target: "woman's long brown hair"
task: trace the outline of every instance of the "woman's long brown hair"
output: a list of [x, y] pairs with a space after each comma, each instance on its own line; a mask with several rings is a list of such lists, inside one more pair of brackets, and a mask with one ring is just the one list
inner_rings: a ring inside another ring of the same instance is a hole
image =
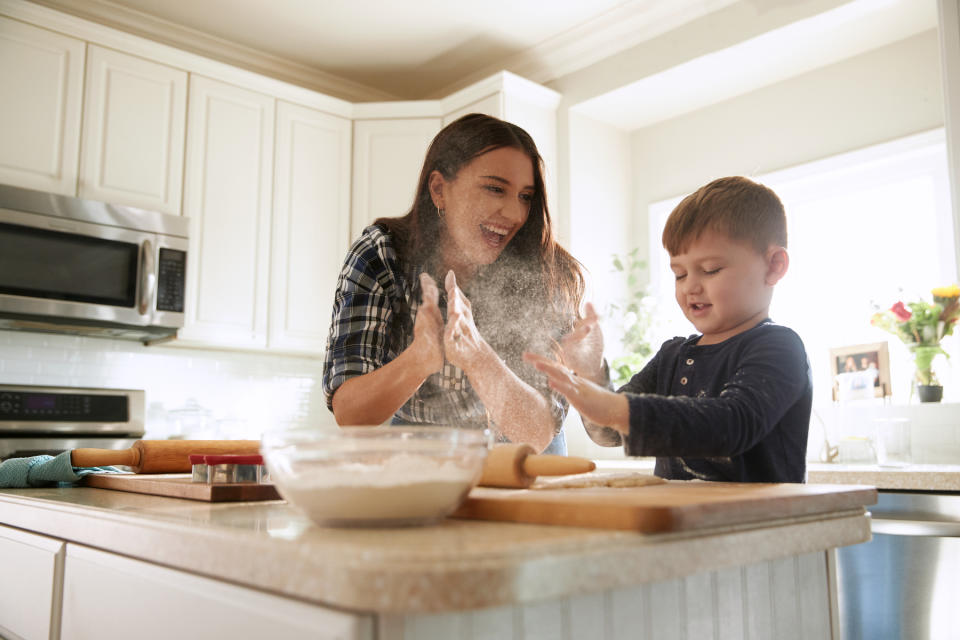
[[[556, 242], [547, 205], [541, 157], [531, 136], [519, 126], [487, 115], [474, 113], [463, 116], [440, 131], [429, 146], [420, 175], [413, 205], [405, 216], [377, 219], [374, 223], [386, 227], [394, 238], [394, 245], [402, 264], [431, 266], [436, 259], [443, 223], [434, 205], [429, 190], [429, 176], [436, 170], [447, 180], [453, 180], [463, 166], [482, 154], [500, 148], [509, 147], [521, 150], [532, 160], [534, 177], [534, 192], [527, 220], [495, 262], [484, 270], [478, 280], [485, 281], [484, 296], [496, 297], [501, 304], [520, 304], [529, 308], [545, 304], [553, 313], [570, 318], [577, 315], [584, 291], [584, 280], [579, 262]], [[543, 321], [543, 313], [524, 313], [519, 317], [538, 322]]]

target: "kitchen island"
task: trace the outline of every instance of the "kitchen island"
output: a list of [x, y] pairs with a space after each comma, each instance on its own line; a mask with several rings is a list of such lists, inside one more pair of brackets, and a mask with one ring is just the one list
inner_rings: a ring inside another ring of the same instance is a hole
[[[815, 514], [692, 531], [654, 534], [571, 527], [450, 519], [433, 526], [398, 529], [338, 529], [317, 527], [285, 502], [208, 503], [81, 487], [0, 490], [0, 556], [8, 575], [0, 595], [0, 628], [29, 637], [85, 638], [135, 633], [137, 638], [238, 636], [350, 638], [376, 640], [435, 638], [525, 638], [728, 637], [837, 638], [833, 549], [870, 540], [869, 499]], [[35, 605], [45, 596], [50, 608]]]

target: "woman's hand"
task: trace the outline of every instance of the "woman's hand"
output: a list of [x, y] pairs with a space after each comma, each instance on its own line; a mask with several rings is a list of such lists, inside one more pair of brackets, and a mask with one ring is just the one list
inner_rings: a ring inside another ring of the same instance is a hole
[[446, 358], [469, 375], [477, 364], [491, 352], [489, 347], [475, 326], [470, 302], [457, 285], [455, 274], [451, 269], [446, 275], [445, 282], [447, 297], [447, 323], [443, 333], [443, 342]]
[[436, 282], [425, 272], [420, 274], [420, 280], [422, 295], [422, 300], [417, 312], [414, 327], [414, 338], [410, 346], [416, 357], [417, 363], [423, 367], [424, 378], [442, 369], [444, 358], [443, 331], [443, 319], [439, 306], [439, 292]]
[[525, 351], [523, 356], [524, 360], [546, 375], [550, 387], [563, 395], [585, 420], [599, 425], [611, 427], [622, 433], [629, 433], [629, 405], [625, 395], [613, 392], [592, 382], [564, 365], [548, 358]]
[[561, 363], [581, 377], [599, 383], [605, 383], [605, 375], [603, 367], [603, 338], [598, 316], [592, 304], [587, 302], [584, 317], [576, 322], [572, 331], [560, 339], [560, 353]]

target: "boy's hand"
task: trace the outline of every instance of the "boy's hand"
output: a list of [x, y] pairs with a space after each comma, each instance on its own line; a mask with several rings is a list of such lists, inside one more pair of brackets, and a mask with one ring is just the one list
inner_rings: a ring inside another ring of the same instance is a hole
[[586, 303], [584, 317], [576, 322], [572, 331], [560, 339], [560, 354], [561, 362], [579, 376], [598, 383], [604, 383], [605, 375], [603, 369], [603, 338], [598, 316], [592, 303]]
[[526, 351], [523, 355], [524, 360], [546, 375], [551, 388], [562, 394], [580, 413], [585, 420], [599, 425], [611, 427], [624, 434], [629, 434], [629, 405], [625, 395], [613, 392], [592, 382], [556, 361]]

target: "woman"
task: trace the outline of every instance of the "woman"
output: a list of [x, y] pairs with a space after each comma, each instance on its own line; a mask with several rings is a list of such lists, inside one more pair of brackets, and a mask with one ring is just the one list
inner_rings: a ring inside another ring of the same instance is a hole
[[584, 286], [579, 264], [555, 242], [546, 203], [541, 159], [532, 138], [520, 127], [485, 115], [469, 114], [446, 126], [430, 144], [419, 179], [413, 206], [404, 217], [377, 219], [353, 244], [339, 278], [325, 360], [323, 386], [329, 408], [340, 425], [376, 425], [392, 418], [394, 424], [449, 424], [479, 428], [490, 427], [499, 440], [528, 443], [538, 451], [566, 453], [561, 427], [567, 403], [549, 390], [543, 377], [521, 359], [524, 350], [547, 352], [574, 326]]

